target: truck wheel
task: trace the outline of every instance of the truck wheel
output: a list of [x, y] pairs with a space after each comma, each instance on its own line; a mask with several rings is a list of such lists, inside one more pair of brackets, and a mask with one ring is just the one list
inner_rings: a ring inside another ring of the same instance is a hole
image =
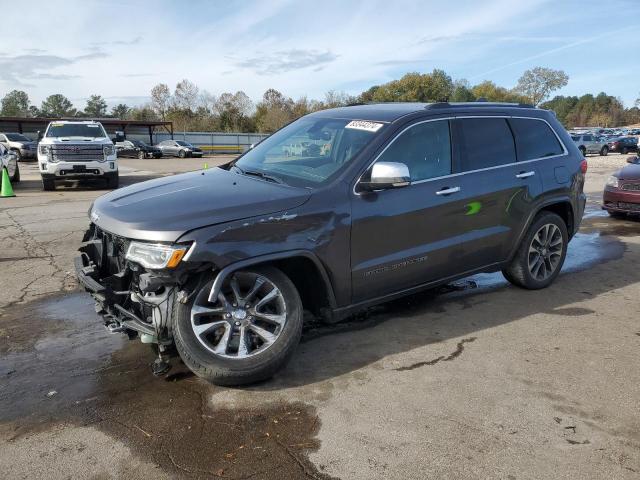
[[544, 288], [551, 284], [559, 274], [565, 259], [568, 241], [567, 227], [563, 219], [555, 213], [544, 211], [535, 217], [510, 264], [502, 273], [508, 281], [517, 286], [527, 289], [539, 289]]
[[45, 191], [51, 191], [55, 190], [55, 181], [52, 179], [48, 179], [42, 178], [42, 183], [44, 192]]
[[582, 157], [586, 157], [587, 154], [586, 149], [584, 146], [580, 146], [579, 149], [581, 153], [584, 156]]
[[603, 156], [607, 156], [609, 151], [608, 146], [603, 146], [600, 152], [600, 155]]
[[289, 278], [278, 269], [266, 266], [234, 272], [223, 287], [217, 301], [213, 304], [207, 300], [214, 280], [204, 285], [187, 304], [174, 302], [174, 337], [177, 350], [185, 364], [197, 375], [216, 385], [238, 385], [254, 383], [269, 378], [288, 361], [300, 340], [303, 322], [301, 301], [298, 292]]
[[119, 185], [119, 176], [118, 172], [114, 172], [116, 173], [110, 173], [106, 174], [107, 188], [112, 189], [117, 189]]

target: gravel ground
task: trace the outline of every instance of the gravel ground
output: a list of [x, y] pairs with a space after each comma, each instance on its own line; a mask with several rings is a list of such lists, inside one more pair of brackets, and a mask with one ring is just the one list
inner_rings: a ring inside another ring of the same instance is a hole
[[[87, 224], [86, 211], [91, 201], [105, 191], [89, 186], [42, 192], [34, 165], [21, 164], [24, 181], [15, 186], [16, 198], [0, 199], [0, 286], [0, 468], [4, 478], [91, 479], [114, 478], [175, 478], [510, 479], [636, 479], [640, 477], [640, 334], [637, 266], [640, 262], [640, 221], [612, 220], [598, 208], [606, 177], [625, 164], [625, 156], [612, 154], [607, 157], [588, 156], [588, 210], [579, 235], [571, 242], [565, 272], [544, 292], [524, 291], [507, 285], [500, 275], [488, 274], [381, 306], [333, 328], [310, 326], [291, 364], [271, 381], [244, 389], [217, 388], [195, 379], [177, 363], [167, 379], [152, 378], [148, 365], [154, 356], [145, 346], [104, 332], [86, 294], [77, 291], [71, 262]], [[226, 161], [164, 159], [159, 161], [122, 160], [122, 184]]]

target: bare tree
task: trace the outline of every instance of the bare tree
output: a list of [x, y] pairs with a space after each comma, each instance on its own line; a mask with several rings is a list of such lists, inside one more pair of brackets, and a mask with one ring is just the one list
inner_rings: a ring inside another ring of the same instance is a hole
[[197, 107], [199, 95], [199, 89], [194, 83], [186, 79], [182, 79], [176, 86], [174, 94], [174, 107], [185, 110], [194, 111]]
[[169, 87], [165, 83], [160, 83], [152, 88], [151, 93], [151, 104], [154, 111], [160, 116], [163, 121], [166, 119], [166, 114], [169, 107], [170, 106], [171, 94]]
[[532, 69], [525, 71], [519, 80], [515, 90], [529, 98], [533, 105], [537, 106], [549, 97], [550, 93], [563, 87], [568, 84], [569, 77], [564, 71], [551, 69], [543, 67], [536, 67]]

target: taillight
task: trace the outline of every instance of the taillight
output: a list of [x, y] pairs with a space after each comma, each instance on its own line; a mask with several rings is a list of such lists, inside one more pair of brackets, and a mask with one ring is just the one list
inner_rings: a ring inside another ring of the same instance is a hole
[[588, 166], [587, 161], [586, 159], [583, 159], [580, 165], [580, 169], [583, 175], [587, 173]]

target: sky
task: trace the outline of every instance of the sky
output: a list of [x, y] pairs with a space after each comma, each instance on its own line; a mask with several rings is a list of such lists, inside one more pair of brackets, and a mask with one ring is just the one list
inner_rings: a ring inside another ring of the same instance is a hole
[[[257, 102], [267, 88], [275, 88], [289, 96], [322, 99], [329, 89], [357, 94], [371, 86], [399, 78], [407, 72], [429, 72], [436, 68], [444, 70], [455, 79], [467, 79], [472, 85], [488, 79], [511, 89], [524, 71], [537, 65], [566, 71], [570, 83], [556, 94], [575, 95], [604, 92], [621, 98], [628, 108], [640, 94], [640, 37], [635, 26], [640, 0], [519, 0], [379, 1], [375, 0], [167, 1], [30, 1], [18, 7], [14, 0], [0, 0], [5, 16], [0, 32], [0, 96], [14, 89], [25, 90], [37, 106], [49, 94], [62, 93], [81, 109], [90, 94], [100, 94], [111, 104], [139, 105], [148, 101], [151, 88], [162, 81], [172, 87], [185, 77], [213, 95], [242, 90]], [[628, 18], [627, 24], [618, 20]]]

